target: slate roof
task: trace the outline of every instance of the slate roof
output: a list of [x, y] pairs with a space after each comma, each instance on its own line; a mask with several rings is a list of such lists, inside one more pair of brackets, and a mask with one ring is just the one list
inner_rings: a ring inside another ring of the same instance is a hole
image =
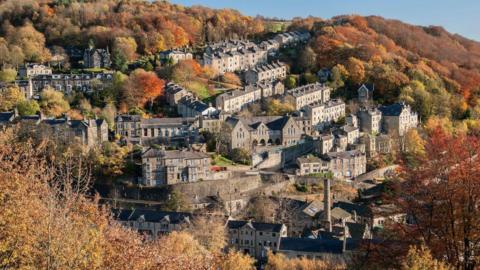
[[[303, 238], [283, 237], [280, 241], [279, 251], [293, 251], [302, 252], [323, 253], [342, 254], [343, 242], [344, 241], [336, 239], [321, 239]], [[353, 250], [359, 246], [359, 242], [351, 239], [347, 239], [346, 250]]]
[[204, 153], [192, 151], [185, 151], [173, 150], [167, 151], [159, 149], [152, 148], [148, 148], [142, 155], [142, 158], [155, 158], [176, 159], [198, 159], [209, 158], [209, 155]]
[[342, 158], [344, 159], [353, 157], [361, 155], [363, 155], [360, 151], [356, 150], [352, 150], [350, 151], [334, 152], [330, 152], [325, 155], [327, 160], [338, 158]]
[[11, 111], [12, 112], [0, 112], [0, 123], [4, 123], [12, 121], [15, 116], [15, 112]]
[[120, 121], [131, 122], [139, 121], [143, 118], [139, 115], [119, 115], [116, 117], [116, 121]]
[[227, 227], [230, 229], [238, 229], [246, 225], [249, 226], [253, 227], [254, 229], [258, 231], [269, 232], [275, 232], [279, 233], [281, 230], [283, 226], [283, 224], [271, 223], [264, 223], [247, 221], [229, 220], [227, 223]]
[[289, 116], [286, 116], [279, 118], [273, 121], [266, 123], [267, 127], [272, 130], [282, 130], [289, 120], [290, 118]]
[[306, 156], [297, 158], [297, 161], [302, 164], [305, 163], [321, 163], [322, 161], [321, 159], [315, 156], [309, 155], [310, 156]]
[[404, 103], [396, 103], [391, 105], [385, 106], [381, 106], [379, 109], [385, 117], [386, 116], [399, 116], [403, 110], [406, 106]]
[[372, 213], [369, 207], [365, 205], [357, 204], [351, 202], [345, 201], [336, 201], [338, 202], [334, 202], [333, 207], [337, 207], [342, 209], [350, 213], [351, 215], [355, 211], [357, 215], [365, 217], [369, 217], [373, 214]]
[[192, 214], [184, 212], [177, 212], [159, 211], [144, 209], [135, 209], [131, 210], [127, 209], [113, 209], [112, 211], [116, 219], [122, 221], [135, 221], [141, 218], [145, 220], [143, 221], [150, 222], [159, 222], [163, 220], [167, 220], [173, 224], [179, 224], [188, 221], [192, 218]]

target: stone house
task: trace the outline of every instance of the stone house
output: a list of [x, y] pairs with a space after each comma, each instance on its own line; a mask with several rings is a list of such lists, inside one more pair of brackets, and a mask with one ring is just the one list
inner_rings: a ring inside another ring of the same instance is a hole
[[284, 255], [288, 258], [292, 259], [299, 258], [304, 258], [312, 260], [316, 259], [321, 260], [335, 261], [341, 263], [348, 262], [352, 253], [360, 246], [360, 241], [352, 239], [334, 239], [312, 238], [303, 238], [285, 237], [280, 240], [280, 246], [277, 252]]
[[158, 186], [169, 185], [188, 182], [196, 182], [202, 180], [208, 180], [211, 176], [210, 166], [211, 164], [211, 159], [208, 155], [204, 153], [183, 150], [181, 151], [177, 150], [167, 151], [158, 149], [150, 148], [142, 153], [142, 167], [143, 175], [142, 184], [146, 186]]
[[359, 102], [364, 103], [365, 103], [372, 99], [373, 98], [374, 86], [373, 84], [362, 84], [358, 89], [357, 91], [358, 97]]
[[110, 55], [108, 48], [107, 49], [103, 49], [87, 48], [89, 49], [85, 49], [83, 57], [83, 64], [85, 68], [106, 68], [106, 69], [110, 68], [111, 64], [111, 60]]
[[233, 72], [252, 68], [258, 64], [266, 63], [267, 59], [267, 51], [258, 47], [254, 42], [235, 40], [211, 44], [207, 47], [203, 56], [203, 62], [204, 66], [209, 66], [219, 74], [223, 74], [226, 72]]
[[160, 53], [160, 59], [164, 61], [171, 61], [172, 64], [176, 64], [180, 61], [189, 60], [193, 59], [193, 55], [192, 53], [185, 50], [173, 49], [175, 50], [170, 50], [164, 51]]
[[33, 93], [34, 95], [38, 95], [42, 90], [49, 86], [58, 91], [66, 93], [71, 93], [72, 91], [91, 92], [94, 90], [94, 87], [98, 87], [100, 90], [104, 88], [113, 81], [113, 74], [109, 73], [99, 73], [95, 74], [62, 74], [40, 75], [31, 78], [29, 81], [32, 85]]
[[367, 133], [373, 134], [377, 134], [381, 132], [382, 114], [382, 112], [376, 108], [363, 108], [358, 111], [357, 115], [359, 120], [359, 126], [361, 131]]
[[131, 143], [140, 143], [141, 138], [142, 134], [141, 123], [142, 117], [139, 115], [118, 115], [115, 119], [115, 133], [125, 140]]
[[365, 146], [365, 150], [368, 157], [372, 157], [375, 156], [380, 153], [381, 154], [386, 154], [391, 152], [392, 146], [392, 139], [389, 135], [383, 134], [374, 135], [370, 134], [366, 134], [361, 138], [361, 142], [366, 145]]
[[303, 134], [303, 130], [299, 127], [293, 117], [289, 116], [280, 116], [278, 117], [256, 117], [249, 119], [231, 117], [227, 118], [226, 123], [230, 130], [229, 143], [229, 149], [231, 150], [237, 148], [251, 149], [252, 147], [259, 146], [275, 145], [290, 146], [297, 144], [300, 140]]
[[183, 212], [172, 212], [141, 209], [113, 209], [113, 216], [119, 223], [136, 231], [142, 234], [150, 236], [154, 238], [170, 233], [174, 231], [179, 231], [191, 225], [192, 219], [192, 214]]
[[280, 245], [280, 237], [287, 237], [287, 227], [283, 224], [267, 223], [263, 223], [248, 221], [229, 220], [227, 223], [228, 235], [228, 247], [250, 255], [257, 259], [265, 258], [268, 250], [277, 251]]
[[393, 133], [402, 136], [411, 128], [417, 127], [418, 123], [418, 114], [412, 110], [410, 106], [402, 102], [403, 103], [397, 103], [387, 106], [383, 106], [378, 109], [382, 112], [382, 119], [383, 117], [382, 126], [383, 130], [388, 134]]
[[319, 83], [314, 83], [310, 84], [291, 89], [286, 91], [286, 95], [293, 98], [294, 104], [297, 111], [303, 108], [308, 105], [318, 103], [327, 103], [330, 99], [331, 88]]
[[185, 140], [195, 139], [195, 137], [199, 135], [198, 129], [194, 118], [151, 118], [147, 119], [141, 119], [140, 123], [141, 137], [140, 136], [141, 141], [140, 142], [144, 145], [155, 143], [162, 144], [168, 144], [173, 142], [171, 141], [180, 139]]
[[347, 143], [351, 145], [356, 144], [359, 140], [360, 136], [359, 129], [356, 127], [348, 125], [344, 125], [340, 130], [347, 138]]
[[299, 168], [296, 173], [296, 175], [301, 176], [307, 176], [312, 174], [325, 172], [328, 167], [328, 162], [325, 161], [315, 156], [309, 155], [309, 156], [297, 158], [297, 164]]
[[305, 42], [309, 40], [311, 36], [309, 32], [305, 31], [295, 31], [291, 32], [288, 32], [277, 34], [274, 39], [281, 45], [279, 46], [285, 47], [293, 45], [301, 42]]
[[181, 86], [171, 82], [170, 82], [168, 83], [167, 83], [165, 88], [165, 92], [167, 103], [171, 106], [177, 106], [180, 101], [183, 97], [189, 96], [193, 96], [193, 94], [189, 91]]
[[319, 139], [319, 147], [318, 152], [321, 154], [325, 154], [332, 151], [334, 146], [334, 138], [331, 134], [327, 134], [325, 135], [321, 135]]
[[177, 108], [177, 113], [183, 117], [193, 117], [202, 116], [213, 115], [217, 113], [217, 109], [212, 106], [201, 101], [192, 96], [187, 95], [182, 98], [178, 101]]
[[52, 73], [52, 69], [48, 66], [42, 65], [44, 64], [32, 63], [26, 63], [26, 64], [19, 67], [18, 73], [18, 77], [26, 79], [39, 75], [51, 75]]
[[245, 80], [247, 84], [253, 84], [262, 81], [271, 81], [280, 80], [285, 78], [287, 73], [287, 66], [283, 63], [278, 61], [273, 63], [259, 65], [253, 68], [246, 71], [245, 74]]
[[366, 156], [360, 152], [356, 150], [351, 151], [337, 152], [333, 152], [327, 153], [323, 159], [328, 162], [328, 168], [333, 174], [335, 178], [346, 179], [351, 179], [356, 177], [366, 172]]
[[269, 39], [269, 40], [262, 41], [259, 46], [261, 49], [265, 50], [270, 54], [274, 54], [279, 50], [280, 46], [279, 42], [277, 40], [273, 39]]

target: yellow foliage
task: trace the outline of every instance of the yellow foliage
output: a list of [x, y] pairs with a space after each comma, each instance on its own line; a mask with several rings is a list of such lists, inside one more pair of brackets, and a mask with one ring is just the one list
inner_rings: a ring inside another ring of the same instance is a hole
[[414, 246], [410, 247], [409, 251], [401, 269], [406, 270], [445, 270], [452, 269], [448, 265], [441, 261], [434, 259], [431, 254], [429, 249], [422, 245], [420, 248]]

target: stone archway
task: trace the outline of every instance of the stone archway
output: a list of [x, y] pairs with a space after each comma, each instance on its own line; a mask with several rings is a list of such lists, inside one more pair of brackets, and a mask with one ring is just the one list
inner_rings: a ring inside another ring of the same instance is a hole
[[260, 140], [260, 145], [265, 146], [266, 144], [265, 140], [263, 139]]

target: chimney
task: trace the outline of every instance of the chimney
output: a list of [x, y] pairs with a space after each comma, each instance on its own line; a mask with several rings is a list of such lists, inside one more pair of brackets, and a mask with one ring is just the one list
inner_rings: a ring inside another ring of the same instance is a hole
[[346, 251], [347, 237], [347, 226], [344, 226], [343, 231], [344, 229], [344, 233], [342, 247], [342, 253]]
[[332, 232], [331, 212], [331, 196], [330, 185], [331, 187], [330, 179], [326, 178], [324, 178], [324, 217], [325, 227], [328, 232]]

